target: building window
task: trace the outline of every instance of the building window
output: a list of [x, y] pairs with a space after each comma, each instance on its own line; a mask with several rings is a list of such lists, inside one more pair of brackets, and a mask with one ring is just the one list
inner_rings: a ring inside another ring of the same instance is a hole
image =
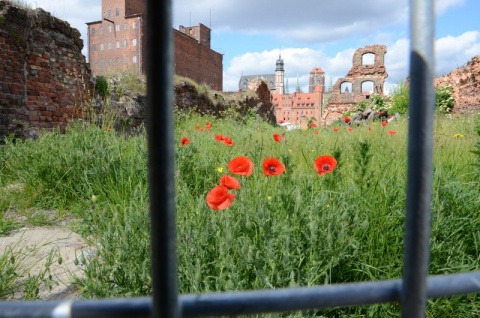
[[112, 48], [112, 44], [109, 42], [107, 45], [107, 49], [110, 50]]
[[120, 25], [118, 24], [115, 25], [115, 30], [118, 31], [120, 31]]
[[124, 57], [124, 64], [128, 64], [128, 57]]
[[120, 10], [121, 9], [117, 8], [115, 10], [115, 15], [118, 16], [120, 15]]
[[132, 63], [136, 64], [137, 62], [137, 56], [133, 56], [132, 59]]
[[94, 43], [92, 46], [92, 51], [96, 51], [96, 46]]
[[107, 17], [110, 18], [111, 16], [111, 10], [109, 10], [111, 9], [107, 10]]
[[132, 39], [132, 46], [134, 46], [134, 48], [137, 44], [137, 39]]
[[116, 41], [116, 48], [119, 49], [120, 47], [120, 41]]
[[125, 31], [128, 30], [128, 23], [124, 23], [124, 29]]
[[99, 27], [99, 31], [100, 35], [103, 35], [103, 26], [101, 27]]
[[100, 45], [100, 51], [103, 51], [104, 49], [104, 45], [102, 42]]
[[123, 43], [123, 47], [126, 48], [127, 48], [128, 44], [128, 40], [125, 39]]
[[132, 22], [132, 29], [136, 29], [136, 22]]
[[94, 36], [95, 36], [95, 34], [96, 30], [93, 26], [91, 30], [91, 35]]
[[116, 63], [117, 65], [120, 64], [120, 59], [118, 56], [116, 59]]
[[112, 33], [112, 29], [113, 31], [112, 25], [109, 25], [108, 28], [109, 33]]

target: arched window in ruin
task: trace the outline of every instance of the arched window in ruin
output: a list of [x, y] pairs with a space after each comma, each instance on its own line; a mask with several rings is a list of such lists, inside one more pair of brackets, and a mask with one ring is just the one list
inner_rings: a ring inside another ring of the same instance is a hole
[[366, 53], [362, 55], [362, 65], [374, 65], [375, 59], [375, 54], [371, 53]]
[[343, 94], [348, 94], [352, 93], [352, 83], [350, 82], [342, 82], [340, 88], [340, 92]]
[[372, 81], [365, 81], [361, 83], [361, 92], [363, 93], [367, 92], [368, 93], [373, 93], [374, 91], [374, 82]]

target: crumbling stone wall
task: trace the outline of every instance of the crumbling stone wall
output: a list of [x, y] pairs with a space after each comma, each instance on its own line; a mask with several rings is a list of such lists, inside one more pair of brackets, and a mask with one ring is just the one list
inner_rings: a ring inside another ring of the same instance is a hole
[[480, 111], [480, 56], [475, 56], [465, 65], [441, 77], [435, 79], [434, 82], [435, 87], [443, 86], [449, 84], [453, 85], [453, 96], [455, 100], [455, 104], [452, 111], [453, 114], [462, 114], [475, 113]]
[[91, 72], [81, 52], [83, 45], [79, 31], [70, 27], [68, 23], [54, 17], [50, 14], [41, 9], [24, 9], [16, 7], [10, 1], [0, 1], [0, 138], [13, 134], [18, 137], [26, 138], [33, 134], [36, 129], [51, 129], [57, 127], [64, 128], [70, 120], [77, 118], [81, 115], [78, 110], [79, 106], [93, 94], [93, 82]]
[[[373, 93], [384, 96], [384, 83], [388, 75], [385, 68], [384, 57], [387, 52], [386, 45], [370, 45], [359, 49], [354, 53], [352, 67], [346, 76], [338, 79], [329, 92], [330, 98], [326, 106], [324, 118], [329, 122], [340, 116], [346, 111], [351, 110], [358, 103], [362, 101], [368, 101], [371, 92], [362, 92], [362, 84], [366, 82], [373, 82]], [[374, 54], [374, 59], [373, 64], [363, 63], [363, 58], [365, 54]], [[341, 85], [345, 83], [350, 83], [348, 91]]]

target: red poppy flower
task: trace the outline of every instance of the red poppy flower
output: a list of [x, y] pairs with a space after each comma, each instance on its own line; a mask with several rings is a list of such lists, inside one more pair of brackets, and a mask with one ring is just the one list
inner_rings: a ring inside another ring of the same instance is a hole
[[381, 125], [384, 127], [387, 126], [387, 122], [386, 121], [382, 121]]
[[231, 173], [239, 175], [242, 175], [246, 177], [250, 176], [253, 171], [254, 165], [253, 163], [248, 157], [244, 156], [238, 156], [230, 161], [228, 165], [228, 168]]
[[329, 155], [325, 155], [317, 158], [314, 162], [314, 168], [317, 172], [319, 176], [323, 175], [323, 174], [332, 172], [335, 168], [337, 164], [337, 162], [335, 158]]
[[209, 129], [207, 130], [211, 129], [212, 126], [210, 122], [207, 122], [206, 125], [206, 129]]
[[224, 136], [223, 137], [223, 142], [222, 140], [223, 144], [224, 144], [228, 146], [233, 146], [234, 143], [230, 137]]
[[215, 136], [215, 140], [219, 141], [223, 141], [224, 140], [224, 136], [220, 134], [218, 134]]
[[333, 130], [334, 132], [338, 132], [338, 128], [336, 127], [334, 127]]
[[371, 131], [372, 130], [371, 127], [368, 127], [368, 131]]
[[393, 135], [397, 134], [396, 133], [396, 131], [394, 130], [390, 130], [389, 129], [388, 134]]
[[282, 120], [281, 118], [278, 122], [281, 124], [285, 123], [284, 122], [283, 118]]
[[276, 176], [282, 174], [285, 170], [285, 165], [284, 165], [276, 158], [265, 158], [263, 162], [263, 167], [264, 175], [267, 176]]
[[317, 127], [316, 123], [312, 122], [311, 124], [310, 122], [310, 127], [312, 128], [316, 128]]
[[314, 134], [318, 134], [319, 133], [317, 129], [316, 131], [315, 129]]
[[351, 121], [350, 117], [346, 116], [343, 118], [343, 119], [345, 123], [349, 123]]
[[351, 128], [348, 128], [348, 131], [351, 132], [353, 131], [353, 128], [349, 127]]
[[277, 133], [273, 134], [273, 137], [276, 142], [280, 142], [282, 138], [282, 135]]
[[195, 128], [196, 130], [200, 130], [200, 126], [198, 125], [196, 125]]
[[190, 144], [190, 140], [186, 137], [183, 137], [181, 140], [180, 145], [181, 143], [181, 147], [182, 146]]
[[219, 184], [227, 188], [228, 189], [240, 189], [240, 183], [237, 179], [233, 177], [228, 175], [221, 176]]
[[221, 185], [215, 187], [210, 190], [206, 197], [206, 202], [209, 207], [214, 210], [222, 210], [228, 208], [232, 204], [236, 194], [229, 193], [227, 188]]

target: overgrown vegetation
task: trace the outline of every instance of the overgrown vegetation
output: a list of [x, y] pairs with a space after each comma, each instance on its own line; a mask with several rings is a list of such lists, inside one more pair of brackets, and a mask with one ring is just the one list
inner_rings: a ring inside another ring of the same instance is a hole
[[388, 105], [388, 109], [391, 114], [399, 113], [400, 115], [404, 115], [408, 113], [409, 95], [409, 90], [407, 86], [404, 82], [400, 82], [395, 88], [390, 98]]
[[455, 104], [455, 101], [453, 97], [453, 86], [450, 84], [445, 84], [447, 85], [440, 86], [436, 88], [436, 108], [439, 113], [444, 114], [448, 114], [452, 111]]
[[95, 80], [95, 93], [103, 99], [105, 100], [109, 95], [109, 89], [107, 80], [105, 76], [97, 76]]
[[[394, 89], [391, 95], [385, 98], [377, 94], [373, 94], [371, 97], [372, 99], [369, 103], [365, 102], [361, 102], [358, 104], [358, 108], [365, 109], [370, 106], [374, 111], [382, 109], [387, 109], [390, 115], [397, 113], [401, 115], [405, 115], [408, 113], [409, 99], [409, 88], [405, 83], [401, 82]], [[453, 96], [453, 87], [450, 83], [445, 85], [435, 88], [435, 107], [438, 114], [450, 114], [452, 111], [455, 104], [455, 100]]]
[[[245, 124], [229, 119], [216, 119], [189, 112], [175, 114], [178, 280], [180, 293], [197, 293], [213, 291], [278, 288], [400, 278], [402, 266], [405, 201], [406, 155], [406, 123], [401, 121], [383, 127], [377, 123], [349, 131], [344, 128], [335, 133], [331, 128], [288, 131], [252, 119]], [[43, 134], [35, 141], [16, 142], [9, 140], [0, 148], [1, 232], [6, 233], [30, 221], [32, 207], [55, 209], [77, 220], [70, 226], [97, 247], [96, 256], [86, 263], [78, 254], [78, 262], [85, 263], [85, 278], [75, 278], [74, 283], [85, 298], [151, 295], [147, 165], [147, 148], [144, 134], [127, 138], [117, 132], [86, 124], [68, 128], [66, 135], [55, 132]], [[473, 118], [439, 118], [435, 122], [435, 166], [432, 202], [431, 274], [437, 274], [479, 270], [480, 200], [478, 193], [478, 175], [471, 168], [480, 162], [480, 157], [469, 151], [478, 148], [477, 121]], [[228, 161], [239, 155], [249, 156], [256, 166], [250, 177], [238, 177], [241, 185], [231, 206], [226, 210], [212, 211], [205, 202], [206, 195], [228, 171]], [[478, 294], [428, 301], [427, 317], [475, 317], [479, 315]], [[398, 307], [395, 303], [358, 308], [334, 309], [317, 313], [303, 313], [299, 316], [354, 317], [374, 316], [383, 317], [398, 317]], [[323, 154], [332, 154], [339, 163], [332, 173], [320, 176], [313, 170], [313, 159]], [[286, 165], [286, 173], [275, 177], [265, 177], [262, 172], [262, 159], [275, 156]], [[0, 272], [11, 273], [10, 252], [0, 260]], [[2, 285], [1, 296], [15, 291], [14, 280]], [[26, 216], [23, 221], [9, 219], [5, 213], [12, 210]], [[215, 140], [217, 134], [232, 137], [232, 147]], [[281, 142], [274, 142], [273, 133], [284, 134]], [[4, 191], [10, 185], [22, 185], [14, 191]], [[180, 142], [185, 136], [191, 142], [182, 147]]]

